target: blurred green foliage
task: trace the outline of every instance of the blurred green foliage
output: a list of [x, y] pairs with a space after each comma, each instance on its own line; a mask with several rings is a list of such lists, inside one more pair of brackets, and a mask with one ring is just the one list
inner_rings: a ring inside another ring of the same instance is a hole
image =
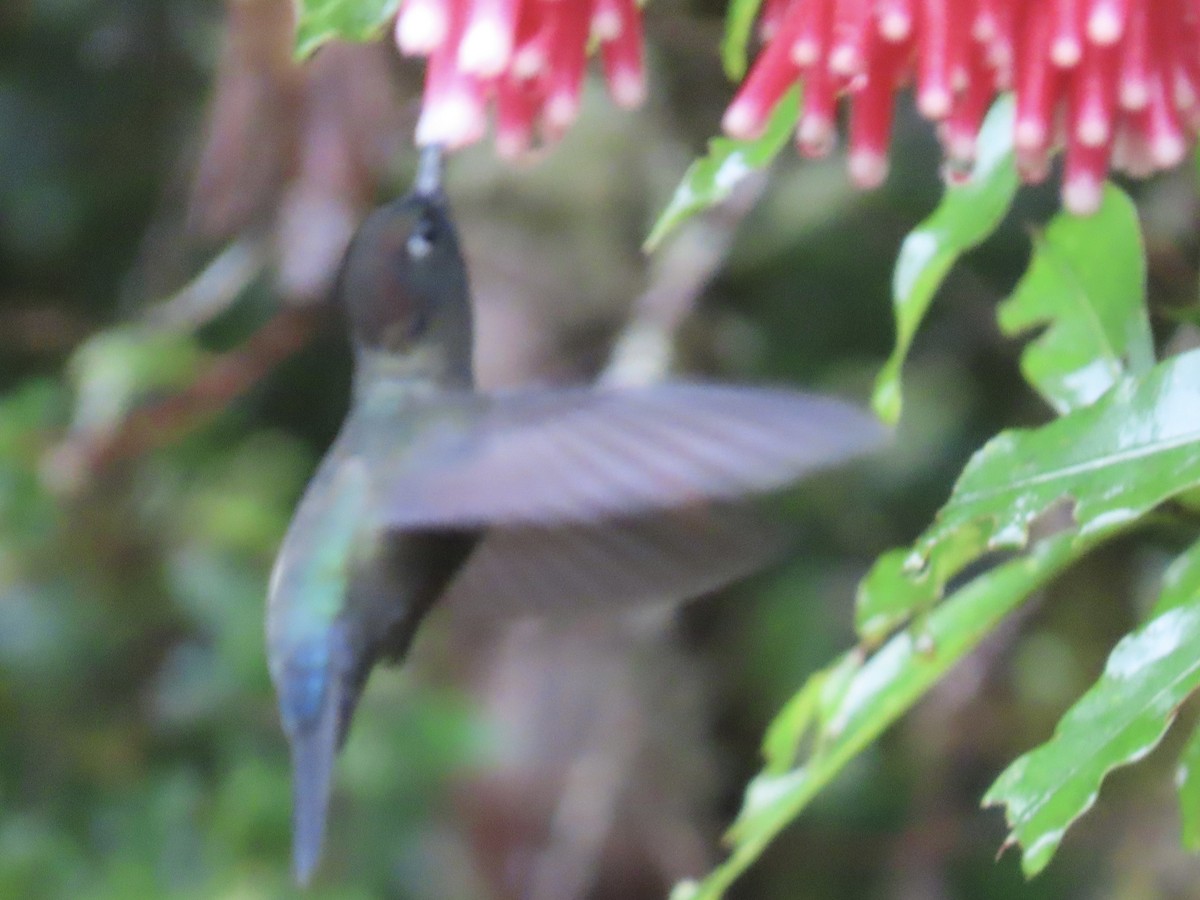
[[360, 3], [348, 4], [335, 0], [301, 0], [301, 9], [296, 38], [296, 52], [299, 57], [307, 56], [323, 43], [341, 37], [357, 40], [366, 40], [379, 35], [399, 7], [399, 0], [370, 0]]

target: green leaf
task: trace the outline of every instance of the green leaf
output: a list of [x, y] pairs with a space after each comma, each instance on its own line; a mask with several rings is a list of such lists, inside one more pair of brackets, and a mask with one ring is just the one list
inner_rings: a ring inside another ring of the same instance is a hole
[[830, 666], [812, 675], [785, 705], [768, 726], [763, 742], [764, 772], [781, 775], [795, 764], [803, 739], [810, 730], [810, 726], [827, 707], [832, 698], [840, 696], [849, 680], [861, 667], [864, 657], [859, 653], [852, 651]]
[[1196, 726], [1193, 730], [1180, 756], [1176, 777], [1180, 809], [1181, 827], [1180, 841], [1183, 847], [1193, 853], [1200, 852], [1200, 726]]
[[[57, 433], [69, 411], [69, 396], [57, 382], [39, 379], [26, 381], [0, 397], [0, 597], [12, 589], [9, 581], [14, 575], [8, 554], [28, 549], [50, 537], [61, 512], [46, 488], [40, 468], [51, 434]], [[6, 602], [16, 602], [10, 596]]]
[[928, 582], [934, 596], [948, 579], [985, 552], [1024, 545], [1031, 522], [1061, 501], [1072, 501], [1074, 520], [1082, 534], [1115, 529], [1133, 522], [1161, 502], [1200, 484], [1200, 355], [1200, 349], [1165, 361], [1142, 377], [1124, 380], [1092, 406], [1084, 407], [1038, 429], [1005, 431], [990, 441], [970, 460], [937, 520], [916, 543], [904, 566], [912, 579]]
[[973, 169], [966, 181], [948, 186], [937, 209], [904, 239], [893, 275], [892, 298], [897, 330], [895, 348], [877, 377], [872, 403], [880, 417], [891, 424], [899, 420], [902, 407], [901, 370], [917, 330], [945, 276], [961, 254], [982, 242], [996, 230], [1011, 205], [1018, 183], [1012, 145], [1014, 106], [1011, 96], [1005, 95], [995, 102], [983, 125], [978, 138], [978, 155]]
[[750, 174], [767, 166], [789, 141], [799, 116], [800, 89], [795, 87], [781, 99], [772, 113], [764, 133], [758, 139], [743, 141], [721, 137], [710, 139], [707, 155], [692, 163], [667, 206], [656, 222], [644, 244], [645, 251], [652, 251], [671, 231], [696, 214], [722, 201]]
[[[1200, 725], [1193, 730], [1180, 756], [1176, 776], [1181, 822], [1181, 844], [1190, 852], [1200, 852]], [[1153, 618], [1177, 608], [1200, 605], [1200, 541], [1197, 541], [1175, 559], [1164, 573], [1161, 592], [1152, 612]]]
[[906, 569], [906, 561], [911, 553], [903, 548], [889, 551], [879, 558], [859, 586], [856, 598], [855, 615], [855, 630], [868, 645], [876, 645], [908, 620], [914, 611], [926, 608], [938, 599], [936, 591], [930, 591], [925, 581], [913, 579]]
[[1022, 848], [1022, 868], [1028, 877], [1039, 873], [1053, 857], [1068, 827], [1094, 804], [1105, 776], [1113, 769], [1140, 760], [1156, 746], [1172, 722], [1180, 704], [1200, 685], [1200, 602], [1170, 610], [1121, 640], [1110, 655], [1103, 675], [1061, 719], [1051, 740], [1010, 764], [983, 798], [984, 805], [1004, 805], [1011, 832], [1009, 842], [1019, 842]]
[[1197, 541], [1175, 559], [1163, 574], [1162, 589], [1150, 616], [1155, 617], [1177, 607], [1200, 601], [1200, 541]]
[[295, 54], [297, 58], [307, 57], [326, 41], [337, 39], [360, 42], [376, 38], [388, 22], [395, 16], [401, 0], [299, 0], [295, 45]]
[[741, 81], [747, 70], [747, 46], [750, 40], [754, 23], [763, 0], [731, 0], [726, 13], [725, 31], [721, 46], [721, 55], [724, 72], [731, 81]]
[[69, 365], [76, 392], [75, 412], [72, 428], [84, 431], [104, 431], [115, 427], [136, 404], [155, 394], [169, 392], [191, 384], [204, 357], [191, 335], [135, 325], [115, 327], [95, 334], [75, 350]]
[[1153, 366], [1153, 344], [1144, 299], [1146, 275], [1143, 247], [1136, 210], [1131, 200], [1118, 187], [1107, 185], [1101, 207], [1095, 215], [1079, 217], [1063, 213], [1056, 216], [1042, 237], [1035, 238], [1035, 251], [1029, 267], [1012, 296], [998, 308], [998, 320], [1004, 332], [1012, 336], [1042, 325], [1049, 326], [1022, 352], [1021, 367], [1026, 378], [1060, 414], [1090, 404], [1128, 373], [1141, 373]]
[[968, 583], [930, 613], [919, 631], [906, 631], [895, 636], [862, 665], [853, 659], [854, 651], [829, 670], [850, 672], [838, 696], [822, 706], [812, 753], [803, 764], [782, 774], [768, 766], [748, 787], [741, 812], [727, 836], [733, 845], [730, 857], [700, 882], [683, 882], [671, 893], [671, 900], [716, 900], [754, 861], [768, 844], [857, 754], [909, 709], [1023, 600], [1093, 546], [1100, 537], [1079, 540], [1066, 533], [1040, 543], [1025, 556], [999, 566]]

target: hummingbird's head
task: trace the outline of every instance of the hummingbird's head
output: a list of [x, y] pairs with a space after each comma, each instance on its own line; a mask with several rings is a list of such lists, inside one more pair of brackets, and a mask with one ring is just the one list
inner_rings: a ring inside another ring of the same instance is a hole
[[471, 318], [467, 277], [456, 234], [443, 193], [416, 191], [375, 211], [365, 221], [350, 244], [339, 277], [337, 292], [347, 311], [357, 352], [378, 360], [389, 360], [407, 373], [440, 379], [470, 378]]

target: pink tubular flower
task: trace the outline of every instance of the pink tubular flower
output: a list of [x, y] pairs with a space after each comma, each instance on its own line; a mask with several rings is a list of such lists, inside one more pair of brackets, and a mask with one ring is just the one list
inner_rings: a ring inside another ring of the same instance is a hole
[[496, 105], [496, 148], [503, 157], [517, 157], [531, 147], [537, 136], [550, 141], [561, 135], [577, 116], [588, 50], [593, 41], [598, 45], [610, 94], [619, 106], [634, 107], [644, 99], [641, 15], [635, 0], [404, 0], [396, 19], [395, 38], [402, 53], [429, 57], [422, 111], [417, 128], [417, 142], [456, 148], [480, 139], [486, 131], [488, 104]]
[[1200, 128], [1200, 0], [766, 0], [758, 24], [764, 48], [726, 112], [722, 127], [734, 138], [758, 137], [778, 100], [796, 82], [804, 83], [804, 107], [795, 138], [802, 154], [824, 154], [832, 146], [835, 96], [848, 95], [851, 108], [849, 163], [852, 178], [861, 186], [877, 186], [885, 177], [894, 92], [913, 83], [919, 113], [938, 123], [945, 156], [957, 168], [973, 161], [976, 135], [987, 107], [998, 91], [1013, 90], [1016, 96], [1015, 148], [1020, 175], [1029, 182], [1045, 178], [1053, 149], [1065, 146], [1064, 205], [1075, 213], [1095, 211], [1109, 167], [1140, 176], [1179, 164]]

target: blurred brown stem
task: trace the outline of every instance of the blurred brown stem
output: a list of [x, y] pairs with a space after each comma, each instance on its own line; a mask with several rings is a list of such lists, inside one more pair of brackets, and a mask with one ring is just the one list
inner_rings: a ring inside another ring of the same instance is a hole
[[69, 436], [49, 454], [45, 468], [49, 480], [61, 489], [77, 489], [118, 462], [139, 456], [155, 448], [171, 443], [219, 413], [261, 380], [273, 369], [305, 345], [312, 334], [321, 314], [311, 309], [285, 309], [278, 312], [236, 349], [216, 357], [185, 390], [134, 410], [117, 429], [102, 434], [86, 433]]

